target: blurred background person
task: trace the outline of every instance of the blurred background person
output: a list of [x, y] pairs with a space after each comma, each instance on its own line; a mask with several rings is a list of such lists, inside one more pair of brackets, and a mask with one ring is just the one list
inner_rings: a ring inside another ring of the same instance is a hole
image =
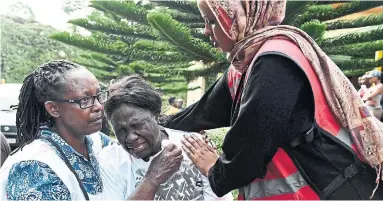
[[367, 78], [368, 71], [367, 74], [364, 75], [358, 78], [358, 83], [360, 87], [358, 91], [359, 96], [362, 98], [363, 98], [366, 93], [367, 92], [369, 87], [370, 87], [369, 78]]
[[373, 111], [375, 117], [379, 119], [380, 121], [382, 114], [382, 108], [381, 104], [382, 94], [378, 93], [374, 93], [373, 95], [373, 92], [377, 90], [378, 85], [381, 81], [381, 72], [377, 70], [373, 70], [365, 77], [369, 79], [369, 82], [371, 85], [366, 94], [364, 94], [363, 99], [364, 100], [366, 105]]

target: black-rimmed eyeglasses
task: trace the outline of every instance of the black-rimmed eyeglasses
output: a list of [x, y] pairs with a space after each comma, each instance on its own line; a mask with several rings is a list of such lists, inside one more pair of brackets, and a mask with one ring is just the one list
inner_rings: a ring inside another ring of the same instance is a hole
[[103, 91], [98, 94], [94, 96], [88, 96], [76, 99], [57, 99], [52, 101], [59, 102], [65, 102], [74, 103], [78, 104], [81, 109], [85, 109], [88, 108], [93, 107], [96, 97], [100, 104], [104, 104], [107, 101], [109, 92], [107, 91]]

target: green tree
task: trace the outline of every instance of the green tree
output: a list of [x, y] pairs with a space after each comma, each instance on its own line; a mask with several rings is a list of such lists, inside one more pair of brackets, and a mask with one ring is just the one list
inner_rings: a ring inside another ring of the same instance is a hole
[[[169, 78], [183, 79], [184, 82], [178, 84], [180, 92], [187, 90], [186, 83], [198, 76], [215, 77], [217, 73], [225, 70], [229, 65], [224, 55], [211, 46], [207, 37], [203, 33], [204, 24], [195, 2], [172, 0], [168, 1], [152, 1], [146, 4], [129, 1], [91, 1], [91, 6], [97, 10], [87, 18], [73, 20], [69, 22], [93, 32], [91, 36], [87, 37], [62, 32], [54, 34], [51, 38], [112, 58], [116, 62], [112, 66], [98, 59], [94, 59], [97, 63], [98, 69], [106, 71], [105, 75], [116, 77], [125, 74], [138, 73], [147, 78], [163, 78], [152, 81], [155, 86], [161, 85], [166, 94], [165, 86], [172, 82]], [[355, 28], [381, 24], [380, 15], [348, 21], [333, 19], [382, 5], [382, 2], [372, 1], [363, 1], [341, 2], [338, 7], [328, 2], [298, 1], [288, 1], [285, 20], [283, 24], [293, 25], [301, 28], [308, 33], [322, 46], [324, 51], [329, 54], [347, 75], [351, 75], [359, 72], [363, 69], [374, 68], [378, 63], [373, 61], [374, 51], [382, 48], [381, 27], [377, 27], [372, 30], [361, 32], [355, 32], [340, 36], [328, 38], [325, 37], [327, 31], [344, 27]], [[204, 64], [193, 67], [194, 61], [199, 61]]]
[[72, 59], [77, 57], [79, 53], [79, 49], [55, 41], [48, 38], [48, 36], [57, 31], [53, 27], [37, 23], [30, 20], [18, 17], [2, 16], [1, 17], [1, 78], [10, 83], [14, 82], [19, 83], [31, 72], [36, 68], [43, 63], [53, 59]]

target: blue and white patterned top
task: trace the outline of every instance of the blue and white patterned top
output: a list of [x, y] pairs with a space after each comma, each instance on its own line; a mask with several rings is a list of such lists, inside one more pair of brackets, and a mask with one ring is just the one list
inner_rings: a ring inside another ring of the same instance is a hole
[[[31, 160], [29, 161], [25, 161], [14, 164], [9, 173], [8, 182], [6, 188], [7, 198], [10, 200], [71, 200], [70, 192], [61, 180], [49, 166], [44, 163], [37, 161]], [[42, 130], [41, 134], [52, 138], [60, 147], [78, 175], [84, 186], [86, 192], [93, 195], [103, 191], [103, 186], [100, 174], [99, 165], [92, 149], [92, 145], [93, 143], [90, 137], [86, 136], [85, 140], [89, 156], [89, 160], [77, 152], [59, 136], [59, 135], [48, 130]], [[103, 147], [108, 146], [111, 142], [110, 138], [104, 134], [100, 133]], [[61, 157], [59, 153], [54, 146], [47, 142], [55, 151]]]

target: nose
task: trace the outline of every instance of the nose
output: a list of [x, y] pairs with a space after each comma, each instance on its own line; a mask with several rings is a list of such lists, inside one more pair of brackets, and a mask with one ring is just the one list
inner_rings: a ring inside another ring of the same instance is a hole
[[94, 103], [92, 107], [93, 112], [96, 112], [103, 111], [104, 107], [103, 106], [98, 100], [99, 99], [95, 98]]
[[138, 138], [138, 135], [137, 135], [133, 133], [129, 133], [126, 137], [125, 142], [130, 144], [134, 143], [134, 140], [135, 142]]
[[207, 36], [211, 35], [212, 31], [211, 32], [211, 28], [209, 24], [205, 23], [205, 35]]

